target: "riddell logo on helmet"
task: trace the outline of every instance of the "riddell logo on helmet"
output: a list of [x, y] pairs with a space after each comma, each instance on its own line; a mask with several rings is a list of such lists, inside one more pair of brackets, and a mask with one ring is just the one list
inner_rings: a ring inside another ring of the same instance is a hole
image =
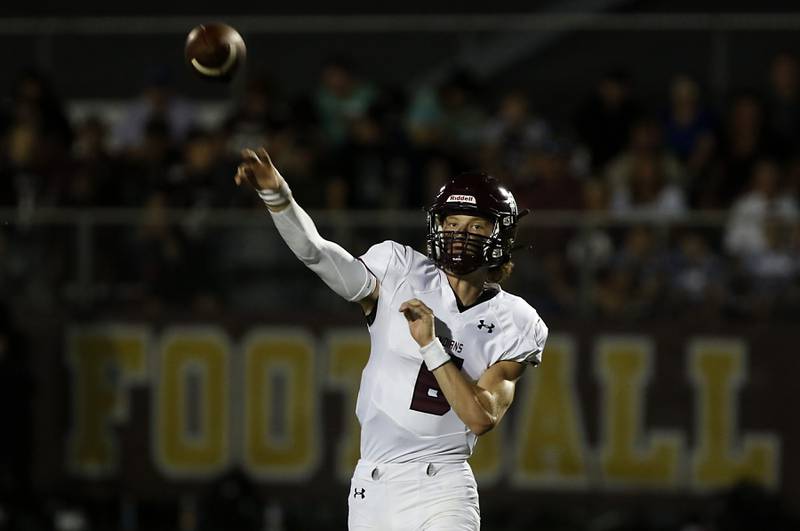
[[468, 195], [451, 195], [447, 198], [446, 202], [460, 202], [465, 203], [476, 204], [476, 200], [474, 196]]

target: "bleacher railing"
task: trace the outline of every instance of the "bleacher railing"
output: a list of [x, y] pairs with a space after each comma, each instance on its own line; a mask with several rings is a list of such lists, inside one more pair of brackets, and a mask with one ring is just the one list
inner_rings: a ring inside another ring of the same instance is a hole
[[[98, 275], [98, 264], [104, 261], [106, 267], [124, 266], [125, 257], [116, 254], [141, 228], [153, 223], [152, 214], [143, 209], [8, 208], [0, 210], [0, 246], [0, 257], [5, 246], [6, 261], [35, 247], [44, 251], [57, 247], [58, 259], [66, 263], [67, 274], [61, 289], [72, 302], [90, 304], [98, 293], [108, 292], [107, 280]], [[696, 211], [678, 216], [626, 215], [573, 211], [539, 211], [521, 220], [518, 240], [532, 244], [533, 253], [519, 253], [517, 269], [536, 268], [545, 253], [538, 248], [541, 241], [548, 240], [548, 251], [567, 253], [570, 243], [589, 237], [598, 229], [623, 233], [631, 227], [647, 226], [663, 248], [675, 243], [668, 241], [676, 229], [699, 231], [708, 237], [710, 246], [723, 259], [722, 240], [729, 213], [725, 211]], [[261, 209], [201, 209], [187, 210], [172, 209], [157, 212], [158, 223], [193, 234], [199, 234], [211, 244], [199, 257], [198, 267], [203, 267], [206, 259], [226, 261], [226, 253], [237, 254], [235, 261], [244, 267], [255, 266], [268, 273], [272, 270], [298, 272], [303, 270], [279, 238], [266, 212]], [[423, 210], [325, 211], [310, 212], [322, 235], [339, 243], [355, 254], [363, 253], [368, 246], [386, 239], [394, 239], [422, 250], [424, 246], [425, 216]], [[595, 266], [588, 261], [578, 261], [577, 277], [584, 306], [592, 285]], [[27, 243], [24, 251], [17, 243], [23, 240]], [[233, 244], [230, 240], [241, 237], [243, 241]], [[310, 290], [324, 287], [311, 283]], [[256, 253], [251, 259], [247, 246]], [[107, 247], [109, 242], [121, 246]], [[276, 285], [283, 281], [275, 278]]]

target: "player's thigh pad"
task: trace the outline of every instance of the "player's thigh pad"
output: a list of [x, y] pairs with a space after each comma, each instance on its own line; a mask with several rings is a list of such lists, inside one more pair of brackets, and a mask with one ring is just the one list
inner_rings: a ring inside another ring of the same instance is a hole
[[450, 466], [437, 472], [442, 477], [435, 477], [433, 482], [427, 484], [423, 495], [428, 515], [422, 525], [422, 531], [478, 531], [480, 527], [480, 513], [477, 486], [471, 471]]

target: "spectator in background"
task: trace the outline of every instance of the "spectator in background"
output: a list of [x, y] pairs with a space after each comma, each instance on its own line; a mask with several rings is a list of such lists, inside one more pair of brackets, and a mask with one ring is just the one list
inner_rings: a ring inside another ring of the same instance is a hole
[[73, 159], [76, 167], [68, 185], [61, 203], [67, 206], [108, 206], [118, 204], [117, 188], [118, 184], [114, 180], [117, 169], [117, 161], [109, 152], [107, 143], [108, 133], [108, 126], [97, 116], [91, 116], [79, 125], [73, 147]]
[[65, 181], [63, 175], [67, 166], [53, 167], [46, 158], [40, 155], [39, 148], [42, 144], [44, 134], [37, 124], [23, 121], [12, 125], [6, 137], [6, 145], [0, 160], [0, 203], [4, 206], [15, 206], [23, 214], [32, 212], [36, 207], [44, 205], [53, 205], [58, 202], [61, 186]]
[[633, 226], [625, 233], [622, 247], [612, 259], [608, 268], [601, 271], [593, 293], [594, 306], [602, 317], [635, 319], [648, 316], [657, 307], [658, 297], [662, 294], [664, 281], [662, 270], [663, 259], [652, 230], [644, 226]]
[[[7, 208], [16, 205], [18, 201], [17, 186], [13, 170], [9, 167], [10, 159], [7, 155], [0, 158], [0, 208]], [[0, 156], [5, 154], [8, 149], [7, 144], [9, 143], [7, 139], [3, 138], [0, 141]]]
[[700, 103], [699, 88], [696, 82], [688, 76], [680, 75], [673, 79], [670, 90], [670, 104], [664, 118], [665, 143], [667, 148], [678, 157], [692, 176], [698, 175], [707, 170], [713, 156], [715, 141], [713, 119], [710, 112]]
[[37, 128], [29, 124], [14, 124], [6, 134], [4, 148], [0, 154], [2, 158], [0, 169], [0, 206], [22, 206], [28, 204], [32, 205], [36, 202], [36, 198], [43, 188], [42, 177], [37, 174], [37, 161], [35, 155], [35, 150], [39, 136]]
[[420, 91], [415, 95], [409, 110], [408, 126], [411, 138], [416, 147], [421, 150], [440, 148], [450, 155], [454, 155], [464, 159], [469, 164], [477, 163], [473, 150], [479, 146], [484, 128], [486, 116], [479, 100], [479, 86], [473, 75], [464, 69], [453, 72], [434, 92], [427, 88]]
[[763, 226], [765, 248], [760, 252], [745, 256], [743, 261], [744, 269], [750, 278], [753, 298], [749, 303], [756, 312], [768, 317], [772, 310], [785, 304], [797, 301], [798, 295], [797, 279], [800, 272], [800, 264], [797, 259], [797, 251], [795, 247], [796, 219], [791, 222], [778, 219], [770, 219]]
[[377, 97], [377, 92], [371, 84], [359, 78], [356, 74], [350, 62], [342, 58], [335, 58], [327, 61], [324, 65], [321, 72], [321, 83], [316, 96], [316, 104], [320, 122], [321, 131], [327, 144], [334, 147], [339, 147], [347, 141], [350, 131], [350, 127], [353, 121], [363, 116]]
[[[724, 303], [725, 289], [724, 279], [725, 271], [719, 257], [714, 254], [705, 238], [698, 232], [687, 230], [679, 235], [676, 248], [670, 252], [666, 267], [670, 289], [666, 292], [673, 316], [686, 315], [687, 308], [692, 308], [694, 312], [703, 310], [703, 316], [710, 319], [719, 317]], [[692, 318], [696, 318], [697, 313], [692, 313]]]
[[678, 217], [686, 212], [685, 198], [682, 189], [674, 182], [667, 182], [664, 173], [664, 165], [658, 163], [657, 157], [650, 155], [644, 155], [633, 159], [626, 181], [618, 180], [612, 192], [612, 212], [619, 214], [632, 214], [643, 215], [647, 217]]
[[0, 203], [19, 206], [22, 212], [29, 212], [37, 206], [58, 204], [70, 172], [69, 154], [73, 133], [65, 112], [49, 80], [34, 70], [26, 70], [21, 73], [15, 83], [9, 108], [4, 110], [6, 114], [3, 135], [6, 144], [0, 154]]
[[513, 176], [518, 167], [522, 165], [527, 156], [528, 152], [542, 146], [553, 137], [550, 126], [547, 121], [531, 112], [529, 99], [523, 90], [517, 89], [509, 92], [503, 97], [496, 115], [490, 119], [484, 130], [482, 163], [480, 167], [489, 168], [492, 174], [502, 178], [502, 176]]
[[[787, 163], [784, 175], [784, 182], [783, 191], [786, 197], [800, 208], [800, 154], [798, 154]], [[798, 252], [800, 252], [800, 240], [798, 240]], [[800, 230], [798, 230], [798, 236], [800, 236]]]
[[233, 167], [225, 163], [223, 142], [220, 136], [199, 128], [194, 128], [188, 132], [186, 140], [183, 144], [182, 159], [169, 169], [165, 184], [170, 207], [187, 208], [225, 207], [229, 204], [232, 193], [228, 181]]
[[685, 181], [685, 171], [679, 160], [665, 148], [662, 142], [662, 133], [657, 121], [649, 118], [642, 118], [633, 125], [628, 146], [625, 151], [610, 162], [605, 171], [605, 177], [612, 196], [612, 208], [623, 213], [639, 207], [655, 213], [668, 214], [683, 211], [683, 202], [680, 190]]
[[224, 129], [227, 136], [227, 149], [230, 154], [238, 156], [242, 149], [266, 144], [270, 132], [283, 127], [290, 121], [289, 112], [282, 102], [275, 97], [275, 92], [269, 81], [263, 76], [249, 78], [243, 95], [232, 114], [225, 121]]
[[798, 89], [798, 68], [796, 56], [789, 53], [781, 53], [774, 58], [771, 64], [769, 80], [769, 86], [766, 98], [765, 118], [767, 135], [771, 153], [782, 162], [795, 153], [800, 144], [800, 93]]
[[194, 111], [191, 105], [175, 94], [171, 73], [167, 67], [162, 66], [155, 69], [151, 72], [146, 81], [145, 86], [138, 100], [132, 103], [124, 118], [118, 122], [112, 133], [112, 147], [116, 150], [127, 151], [140, 149], [147, 136], [148, 126], [155, 122], [163, 123], [168, 139], [172, 142], [181, 142], [193, 124]]
[[604, 75], [599, 81], [594, 94], [580, 106], [574, 120], [574, 125], [580, 140], [589, 151], [592, 169], [597, 172], [621, 152], [627, 144], [631, 128], [640, 113], [639, 104], [631, 97], [631, 83], [628, 74], [621, 70], [613, 70]]
[[130, 279], [139, 287], [139, 294], [147, 309], [157, 311], [164, 305], [172, 305], [202, 310], [208, 309], [216, 303], [216, 287], [210, 280], [216, 278], [212, 270], [214, 265], [209, 259], [210, 254], [201, 248], [202, 240], [198, 241], [183, 227], [169, 219], [167, 197], [162, 191], [151, 195], [144, 206], [143, 220], [127, 250], [130, 254], [128, 260], [120, 261], [120, 265], [128, 264]]
[[526, 157], [523, 164], [516, 167], [514, 177], [512, 182], [520, 204], [534, 211], [543, 210], [576, 210], [580, 208], [582, 183], [572, 172], [570, 166], [571, 146], [562, 140], [549, 139], [533, 150], [526, 152]]
[[766, 230], [767, 224], [773, 220], [794, 221], [798, 219], [798, 204], [796, 198], [786, 194], [781, 189], [781, 174], [779, 166], [772, 160], [761, 160], [755, 166], [752, 173], [750, 190], [736, 200], [732, 207], [726, 229], [724, 242], [726, 251], [735, 256], [746, 257], [765, 252], [770, 248]]
[[[564, 141], [549, 139], [535, 150], [527, 152], [524, 164], [514, 172], [516, 179], [512, 181], [519, 205], [535, 212], [559, 210], [578, 210], [581, 206], [582, 183], [571, 172], [570, 164], [571, 147]], [[567, 311], [574, 308], [576, 303], [576, 287], [573, 276], [574, 272], [565, 258], [564, 243], [572, 238], [575, 231], [573, 227], [555, 226], [536, 230], [535, 247], [538, 258], [537, 268], [541, 268], [541, 277], [526, 279], [526, 284], [536, 286], [540, 303], [554, 311]]]
[[14, 84], [11, 107], [8, 111], [9, 116], [8, 125], [28, 125], [39, 131], [40, 137], [38, 149], [38, 157], [47, 160], [60, 158], [68, 154], [72, 142], [73, 134], [66, 112], [50, 81], [45, 76], [33, 69], [29, 69], [21, 72]]
[[[608, 265], [614, 250], [614, 245], [608, 230], [604, 225], [593, 225], [586, 229], [578, 231], [567, 244], [567, 257], [575, 270], [588, 266], [593, 272]], [[610, 204], [609, 194], [605, 183], [600, 179], [589, 179], [584, 182], [581, 192], [582, 210], [587, 214], [594, 214], [602, 217], [608, 212]]]
[[751, 178], [754, 166], [759, 159], [765, 156], [765, 136], [763, 132], [763, 112], [761, 103], [755, 96], [747, 94], [737, 97], [731, 106], [721, 143], [719, 161], [709, 180], [704, 182], [699, 181], [695, 182], [692, 191], [693, 205], [699, 208], [728, 208], [735, 198], [739, 197], [745, 190]]
[[152, 190], [160, 190], [168, 181], [168, 175], [170, 168], [180, 160], [180, 153], [170, 136], [168, 124], [159, 118], [154, 118], [146, 124], [142, 141], [135, 148], [128, 151], [125, 157], [125, 167], [121, 174], [121, 178], [116, 179], [119, 189], [120, 204], [128, 206], [141, 206], [146, 200]]
[[[316, 138], [311, 138], [303, 128], [296, 127], [295, 121], [273, 130], [266, 144], [270, 146], [270, 153], [275, 153], [275, 157], [281, 160], [283, 174], [293, 182], [298, 195], [303, 197], [304, 202], [314, 208], [323, 208], [326, 204], [327, 182], [326, 177], [320, 168], [320, 160], [324, 158]], [[335, 152], [328, 157], [337, 156]]]
[[351, 137], [338, 153], [336, 177], [331, 184], [332, 187], [343, 186], [344, 190], [332, 191], [328, 197], [337, 198], [337, 204], [328, 204], [332, 207], [361, 209], [404, 208], [409, 205], [408, 199], [413, 182], [408, 161], [408, 147], [404, 137], [393, 134], [386, 115], [388, 111], [386, 105], [377, 103], [372, 105], [366, 114], [354, 120], [351, 127]]
[[424, 163], [422, 167], [422, 189], [428, 194], [427, 197], [434, 197], [440, 188], [447, 183], [452, 176], [458, 173], [457, 164], [450, 158], [442, 154], [437, 154], [428, 158]]

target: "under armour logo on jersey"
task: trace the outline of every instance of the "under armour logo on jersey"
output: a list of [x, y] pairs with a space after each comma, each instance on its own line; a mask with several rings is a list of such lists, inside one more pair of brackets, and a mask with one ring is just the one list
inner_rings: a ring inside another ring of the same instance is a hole
[[354, 498], [359, 497], [362, 499], [366, 498], [365, 497], [365, 488], [360, 488], [362, 489], [355, 488], [354, 491]]
[[485, 324], [483, 319], [481, 319], [480, 322], [477, 327], [478, 329], [487, 328], [487, 332], [489, 333], [493, 333], [493, 329], [495, 326], [495, 324]]

